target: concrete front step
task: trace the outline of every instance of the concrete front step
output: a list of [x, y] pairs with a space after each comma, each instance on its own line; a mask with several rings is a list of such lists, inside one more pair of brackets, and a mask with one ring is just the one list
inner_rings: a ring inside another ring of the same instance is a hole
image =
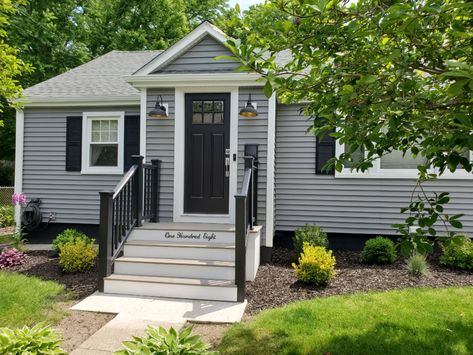
[[124, 249], [124, 257], [166, 258], [203, 260], [235, 261], [235, 247], [233, 244], [223, 243], [201, 243], [183, 242], [171, 241], [162, 242], [158, 241], [136, 240], [131, 240], [126, 243]]
[[235, 264], [233, 261], [180, 259], [156, 258], [130, 257], [121, 257], [116, 259], [114, 273], [128, 275], [150, 276], [173, 277], [202, 278], [210, 278], [228, 280], [235, 280]]
[[237, 288], [233, 281], [218, 279], [206, 279], [192, 278], [139, 276], [133, 275], [114, 274], [104, 279], [104, 293], [143, 296], [160, 297], [225, 301], [236, 301], [237, 297]]
[[131, 234], [128, 240], [169, 241], [179, 243], [203, 243], [207, 244], [216, 243], [228, 243], [233, 244], [235, 240], [235, 230], [233, 225], [221, 224], [193, 223], [146, 223], [143, 227], [135, 228]]

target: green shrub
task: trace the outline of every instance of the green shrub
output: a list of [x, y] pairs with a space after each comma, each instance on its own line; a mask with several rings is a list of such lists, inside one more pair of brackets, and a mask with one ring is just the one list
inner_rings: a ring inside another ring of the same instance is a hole
[[200, 336], [191, 336], [192, 327], [188, 327], [179, 332], [177, 332], [172, 326], [168, 331], [162, 327], [156, 328], [148, 326], [145, 337], [133, 337], [133, 341], [127, 341], [123, 342], [124, 350], [117, 351], [115, 354], [120, 355], [143, 354], [159, 354], [178, 355], [183, 354], [196, 355], [200, 355], [215, 354], [209, 351], [209, 346], [203, 342]]
[[94, 244], [95, 239], [91, 238], [79, 231], [72, 229], [67, 229], [55, 237], [52, 244], [53, 249], [56, 253], [60, 253], [61, 246], [67, 243], [76, 243], [82, 241], [88, 244]]
[[26, 326], [22, 328], [13, 329], [5, 328], [0, 328], [0, 354], [5, 354], [18, 355], [22, 354], [29, 355], [52, 355], [67, 354], [64, 350], [60, 348], [61, 337], [59, 333], [43, 323], [40, 323], [30, 328]]
[[406, 262], [406, 268], [411, 275], [419, 277], [423, 276], [427, 276], [429, 273], [429, 266], [428, 264], [425, 256], [419, 253], [415, 253], [408, 258]]
[[59, 255], [59, 264], [64, 272], [68, 273], [77, 272], [83, 272], [91, 269], [94, 267], [98, 252], [94, 245], [81, 240], [74, 243], [70, 242], [63, 245], [61, 247]]
[[459, 236], [451, 240], [443, 246], [443, 253], [440, 259], [440, 264], [453, 268], [468, 270], [473, 270], [473, 243], [468, 236]]
[[300, 256], [297, 264], [293, 263], [292, 265], [296, 272], [297, 276], [301, 281], [314, 284], [317, 286], [326, 286], [335, 275], [335, 258], [332, 254], [332, 251], [320, 246], [314, 246], [306, 242], [303, 246], [303, 251]]
[[367, 240], [365, 244], [364, 248], [361, 253], [361, 262], [368, 264], [376, 264], [380, 265], [393, 263], [397, 257], [396, 248], [394, 242], [387, 238], [379, 236], [378, 237]]
[[2, 205], [4, 206], [0, 206], [0, 228], [3, 228], [15, 225], [14, 212], [14, 206], [12, 205]]
[[298, 256], [302, 251], [305, 241], [313, 246], [328, 247], [328, 241], [327, 234], [319, 227], [312, 225], [306, 225], [300, 229], [296, 229], [294, 239], [294, 248]]

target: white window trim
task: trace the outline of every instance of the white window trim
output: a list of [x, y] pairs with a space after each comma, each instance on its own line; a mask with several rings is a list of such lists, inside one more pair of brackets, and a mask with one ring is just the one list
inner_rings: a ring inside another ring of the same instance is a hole
[[[353, 170], [343, 167], [342, 172], [335, 171], [335, 178], [375, 178], [398, 179], [418, 179], [418, 169], [381, 169], [381, 159], [376, 159], [373, 163], [373, 167], [364, 172]], [[473, 174], [460, 169], [452, 173], [449, 171], [445, 171], [442, 175], [437, 178], [442, 179], [473, 179]], [[344, 151], [344, 146], [340, 144], [338, 140], [336, 142], [336, 156], [339, 157]], [[429, 169], [428, 172], [438, 174], [438, 169]], [[470, 160], [473, 161], [473, 151], [470, 151]]]
[[[81, 174], [94, 174], [123, 175], [124, 161], [123, 157], [124, 153], [124, 118], [125, 114], [122, 110], [121, 112], [83, 112], [82, 129], [82, 165]], [[115, 167], [93, 167], [89, 165], [90, 145], [90, 140], [91, 122], [95, 119], [109, 118], [112, 117], [118, 119], [118, 165]]]

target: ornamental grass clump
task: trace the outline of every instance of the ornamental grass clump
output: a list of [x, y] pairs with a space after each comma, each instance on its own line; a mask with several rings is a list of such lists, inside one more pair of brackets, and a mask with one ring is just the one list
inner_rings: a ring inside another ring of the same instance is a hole
[[298, 256], [302, 251], [304, 243], [308, 243], [313, 246], [328, 247], [328, 242], [327, 233], [325, 232], [319, 227], [312, 225], [307, 224], [300, 229], [296, 229], [294, 237], [294, 248]]
[[0, 328], [0, 354], [8, 354], [15, 355], [19, 354], [32, 355], [58, 355], [67, 354], [64, 350], [60, 348], [61, 338], [59, 332], [44, 324], [45, 323], [40, 323], [32, 327], [24, 326], [21, 328], [12, 329], [8, 328]]
[[429, 266], [425, 256], [419, 253], [413, 253], [406, 261], [406, 268], [409, 273], [410, 274], [417, 277], [428, 276], [430, 272]]
[[81, 240], [74, 243], [70, 242], [65, 244], [61, 246], [59, 256], [59, 264], [62, 270], [67, 273], [80, 272], [84, 272], [91, 269], [95, 266], [98, 252], [94, 245]]
[[332, 251], [320, 246], [314, 246], [306, 242], [303, 245], [303, 251], [298, 260], [298, 264], [294, 263], [292, 265], [296, 272], [298, 279], [304, 282], [313, 284], [322, 287], [328, 285], [331, 279], [336, 275], [335, 266], [336, 261], [334, 256], [332, 255]]
[[473, 270], [473, 243], [468, 236], [457, 236], [450, 240], [442, 246], [443, 250], [443, 253], [440, 259], [440, 263], [445, 266], [456, 269], [467, 270]]
[[6, 247], [1, 251], [0, 256], [0, 269], [23, 264], [26, 258], [26, 254], [20, 251], [15, 248]]
[[378, 237], [367, 240], [365, 244], [364, 248], [361, 253], [361, 261], [366, 264], [375, 264], [380, 265], [393, 263], [397, 257], [396, 248], [394, 242], [390, 239], [379, 236]]
[[133, 337], [133, 340], [123, 342], [124, 349], [114, 353], [117, 355], [148, 354], [162, 354], [177, 355], [181, 354], [196, 355], [204, 355], [217, 354], [214, 352], [209, 351], [209, 345], [204, 342], [199, 335], [191, 335], [192, 327], [187, 327], [178, 333], [172, 326], [168, 331], [162, 327], [156, 328], [148, 326], [145, 337]]

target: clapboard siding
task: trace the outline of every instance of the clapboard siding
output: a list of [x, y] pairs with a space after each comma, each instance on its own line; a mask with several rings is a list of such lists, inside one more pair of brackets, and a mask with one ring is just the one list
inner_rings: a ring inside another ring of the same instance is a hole
[[206, 36], [199, 42], [168, 64], [154, 72], [153, 74], [162, 73], [180, 73], [203, 72], [231, 72], [239, 65], [234, 61], [225, 59], [219, 60], [215, 60], [215, 57], [223, 55], [232, 55], [232, 53], [223, 45], [210, 36]]
[[244, 172], [244, 148], [245, 144], [258, 144], [258, 159], [259, 163], [258, 176], [258, 188], [257, 192], [258, 204], [258, 209], [257, 214], [258, 224], [263, 226], [262, 236], [264, 236], [262, 241], [263, 245], [266, 237], [265, 233], [266, 211], [267, 156], [268, 104], [268, 100], [264, 95], [261, 88], [240, 88], [239, 97], [239, 108], [245, 107], [250, 91], [252, 96], [252, 101], [257, 103], [258, 117], [245, 117], [239, 116], [238, 129], [238, 155], [239, 159], [238, 164], [238, 190], [241, 186]]
[[[312, 223], [320, 226], [329, 232], [345, 233], [394, 234], [391, 224], [402, 222], [403, 218], [398, 209], [407, 206], [415, 181], [406, 179], [374, 179], [336, 178], [332, 176], [315, 175], [315, 136], [306, 132], [309, 125], [307, 119], [299, 114], [299, 107], [293, 106], [278, 105], [277, 109], [275, 187], [276, 195], [276, 211], [275, 220], [276, 230], [290, 231], [307, 223]], [[451, 213], [465, 213], [463, 219], [465, 232], [473, 233], [473, 205], [470, 200], [473, 195], [473, 180], [439, 180], [426, 186], [427, 191], [450, 192], [452, 199], [448, 206]]]
[[50, 212], [56, 212], [56, 223], [70, 223], [97, 224], [99, 219], [99, 191], [113, 189], [120, 180], [123, 175], [83, 175], [79, 172], [65, 172], [66, 134], [66, 116], [81, 116], [84, 111], [123, 111], [127, 114], [139, 114], [139, 106], [136, 107], [114, 107], [110, 109], [95, 107], [89, 107], [85, 109], [59, 108], [26, 108], [24, 114], [23, 191], [29, 199], [40, 198], [42, 202], [41, 207], [43, 214], [43, 220], [47, 219]]
[[161, 178], [159, 209], [159, 219], [161, 222], [173, 220], [173, 200], [174, 178], [174, 134], [175, 94], [174, 89], [149, 89], [147, 92], [147, 112], [154, 108], [158, 95], [162, 96], [163, 101], [169, 105], [168, 117], [164, 119], [147, 119], [146, 144], [146, 160], [157, 159], [162, 160], [160, 180]]

